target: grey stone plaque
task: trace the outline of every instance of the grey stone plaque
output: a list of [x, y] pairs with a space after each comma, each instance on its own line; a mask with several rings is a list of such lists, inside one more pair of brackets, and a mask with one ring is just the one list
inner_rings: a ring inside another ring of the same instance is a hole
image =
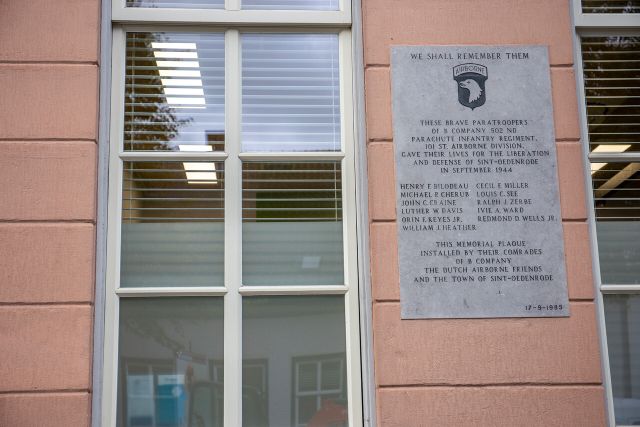
[[397, 219], [402, 318], [556, 317], [569, 315], [558, 183], [548, 55], [546, 46], [405, 46], [392, 48], [392, 86], [397, 203]]

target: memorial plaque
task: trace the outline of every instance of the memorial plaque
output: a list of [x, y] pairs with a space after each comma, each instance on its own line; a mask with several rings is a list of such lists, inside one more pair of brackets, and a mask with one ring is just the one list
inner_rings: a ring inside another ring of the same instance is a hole
[[397, 220], [402, 319], [424, 318], [548, 317], [569, 315], [559, 195], [548, 55], [546, 46], [405, 46], [392, 48], [392, 84], [397, 203]]

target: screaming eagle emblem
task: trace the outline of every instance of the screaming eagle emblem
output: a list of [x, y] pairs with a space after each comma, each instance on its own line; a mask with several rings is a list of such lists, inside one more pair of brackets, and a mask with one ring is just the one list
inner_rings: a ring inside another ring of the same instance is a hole
[[453, 79], [457, 82], [458, 90], [458, 100], [463, 106], [474, 109], [483, 105], [486, 101], [485, 86], [485, 82], [488, 77], [486, 66], [477, 64], [469, 63], [455, 66], [453, 69]]

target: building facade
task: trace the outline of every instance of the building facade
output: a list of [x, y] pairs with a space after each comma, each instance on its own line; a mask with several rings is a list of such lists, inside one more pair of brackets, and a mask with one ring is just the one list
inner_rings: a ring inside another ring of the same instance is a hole
[[[607, 426], [640, 424], [640, 298], [640, 248], [638, 241], [640, 154], [640, 4], [635, 0], [398, 0], [225, 0], [78, 0], [21, 2], [9, 0], [0, 3], [0, 242], [0, 426], [296, 426]], [[564, 258], [570, 313], [569, 317], [402, 319], [401, 312], [391, 53], [393, 46], [446, 46], [451, 45], [539, 45], [548, 49]]]

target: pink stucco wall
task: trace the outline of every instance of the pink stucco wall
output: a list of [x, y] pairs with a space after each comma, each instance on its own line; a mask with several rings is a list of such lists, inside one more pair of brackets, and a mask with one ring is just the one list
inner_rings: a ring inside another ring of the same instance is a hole
[[[572, 31], [569, 0], [518, 1], [514, 0], [363, 0], [365, 77], [370, 213], [374, 351], [378, 424], [384, 427], [439, 426], [543, 426], [584, 427], [605, 425], [605, 405], [601, 374], [588, 230], [586, 221], [587, 211], [573, 60]], [[400, 320], [396, 230], [394, 165], [389, 56], [391, 45], [474, 44], [539, 44], [549, 46], [558, 167], [571, 313], [570, 318], [510, 319]]]
[[92, 322], [95, 257], [95, 223], [96, 155], [98, 92], [99, 0], [6, 0], [0, 2], [0, 221], [0, 402], [0, 426], [76, 427], [90, 425]]
[[[374, 343], [379, 426], [604, 426], [604, 403], [596, 325], [575, 86], [569, 0], [363, 0], [370, 202], [371, 257], [373, 289]], [[572, 316], [558, 319], [400, 320], [395, 220], [394, 170], [389, 71], [389, 46], [396, 44], [486, 44], [540, 44], [549, 45], [568, 279]], [[98, 71], [99, 0], [3, 0], [0, 6], [0, 264], [0, 426], [76, 427], [89, 425], [90, 416], [92, 320], [95, 254], [95, 208]]]

